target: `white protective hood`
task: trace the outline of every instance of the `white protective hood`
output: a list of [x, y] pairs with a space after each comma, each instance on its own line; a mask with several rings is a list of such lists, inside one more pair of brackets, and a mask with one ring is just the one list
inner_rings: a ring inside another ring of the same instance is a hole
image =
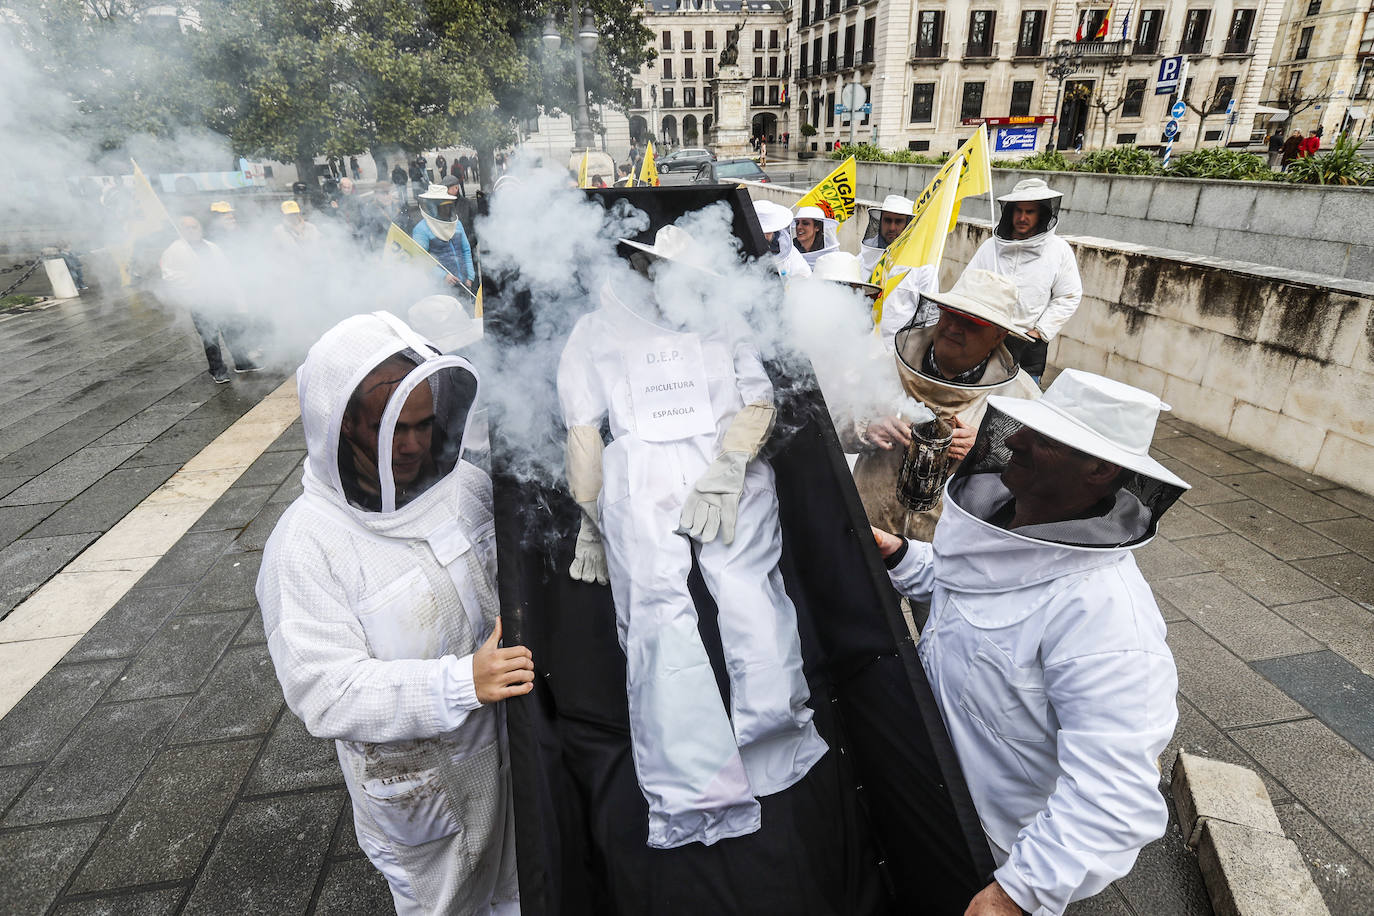
[[[307, 451], [303, 486], [309, 496], [323, 500], [365, 528], [386, 536], [430, 537], [430, 522], [453, 516], [448, 500], [453, 497], [458, 468], [480, 381], [474, 367], [462, 357], [441, 355], [438, 349], [393, 315], [382, 312], [351, 317], [332, 328], [312, 348], [296, 375]], [[342, 438], [340, 427], [351, 395], [374, 368], [396, 354], [415, 364], [392, 393], [383, 412], [377, 444], [380, 512], [350, 500], [344, 478], [352, 464], [352, 447]], [[435, 410], [430, 454], [432, 483], [398, 509], [392, 470], [392, 443], [396, 422], [408, 395], [426, 380], [431, 386]]]
[[456, 204], [456, 198], [449, 193], [444, 185], [431, 184], [426, 191], [417, 196], [417, 202], [424, 220], [436, 237], [445, 241], [451, 240], [456, 233], [458, 224]]

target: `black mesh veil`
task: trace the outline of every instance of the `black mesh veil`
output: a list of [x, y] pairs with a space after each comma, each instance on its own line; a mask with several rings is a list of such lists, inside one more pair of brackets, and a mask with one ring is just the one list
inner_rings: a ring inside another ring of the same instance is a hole
[[[1156, 533], [1160, 517], [1184, 492], [1183, 488], [1123, 467], [1117, 490], [1100, 501], [1087, 517], [1014, 529], [1018, 535], [1065, 546], [1109, 549], [1138, 546], [1150, 540]], [[949, 484], [949, 498], [971, 514], [987, 522], [1007, 516], [1008, 502], [1015, 497], [1001, 479], [1013, 455], [1007, 440], [1023, 429], [1025, 425], [989, 404], [975, 442]]]

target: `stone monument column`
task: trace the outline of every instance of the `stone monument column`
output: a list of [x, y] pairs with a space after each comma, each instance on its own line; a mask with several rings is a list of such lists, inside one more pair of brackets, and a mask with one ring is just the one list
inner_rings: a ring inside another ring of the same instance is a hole
[[748, 94], [750, 81], [738, 65], [730, 65], [719, 68], [717, 77], [711, 80], [714, 110], [711, 144], [714, 152], [719, 159], [752, 156], [752, 147], [750, 143], [750, 105]]

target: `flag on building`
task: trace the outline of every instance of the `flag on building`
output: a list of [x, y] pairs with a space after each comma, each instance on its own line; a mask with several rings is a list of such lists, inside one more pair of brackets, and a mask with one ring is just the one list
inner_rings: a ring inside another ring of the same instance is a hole
[[1105, 40], [1109, 34], [1111, 12], [1110, 9], [1104, 13], [1103, 18], [1094, 36], [1095, 39], [1101, 40]]
[[1085, 35], [1085, 25], [1087, 13], [1087, 10], [1084, 10], [1080, 13], [1080, 17], [1074, 39], [1075, 42], [1083, 42]]
[[855, 157], [851, 156], [842, 163], [823, 179], [796, 203], [796, 207], [815, 206], [821, 209], [827, 216], [842, 224], [853, 215], [855, 206], [855, 191], [857, 180], [857, 169]]
[[638, 177], [640, 185], [659, 186], [660, 182], [657, 167], [656, 169], [654, 147], [652, 141], [648, 141]]

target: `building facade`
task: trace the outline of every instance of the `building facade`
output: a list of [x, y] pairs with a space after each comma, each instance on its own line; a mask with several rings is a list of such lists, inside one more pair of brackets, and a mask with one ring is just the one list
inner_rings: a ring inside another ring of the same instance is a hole
[[789, 2], [772, 0], [648, 0], [643, 17], [644, 25], [654, 33], [657, 56], [634, 78], [629, 113], [629, 133], [638, 143], [649, 137], [666, 147], [703, 146], [713, 123], [712, 79], [717, 75], [718, 60], [732, 30], [739, 27], [737, 64], [750, 79], [749, 95], [752, 135], [762, 135], [775, 145], [792, 136], [795, 125], [788, 113], [792, 71]]
[[1308, 132], [1321, 128], [1325, 147], [1343, 129], [1357, 136], [1366, 136], [1374, 125], [1370, 116], [1374, 91], [1374, 4], [1369, 0], [1288, 0], [1264, 90], [1265, 104], [1289, 112], [1287, 128]]
[[[1054, 145], [1087, 149], [1123, 145], [1159, 146], [1173, 96], [1154, 94], [1159, 64], [1164, 57], [1182, 55], [1187, 62], [1187, 108], [1176, 143], [1183, 147], [1249, 142], [1263, 103], [1265, 74], [1287, 0], [973, 0], [797, 0], [797, 116], [818, 130], [808, 141], [820, 153], [850, 139], [929, 153], [951, 151], [984, 119], [990, 120], [999, 157], [1010, 157]], [[834, 109], [846, 82], [858, 82], [871, 109], [854, 123]]]

